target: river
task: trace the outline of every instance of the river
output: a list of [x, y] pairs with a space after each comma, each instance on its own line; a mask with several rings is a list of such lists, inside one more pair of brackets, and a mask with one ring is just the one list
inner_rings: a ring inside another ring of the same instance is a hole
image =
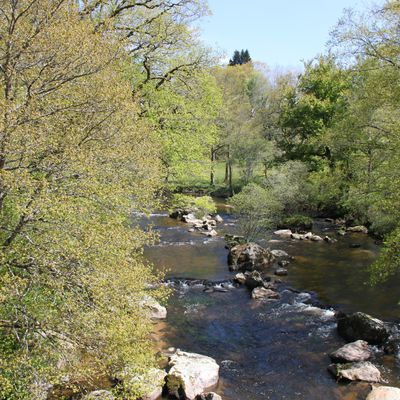
[[[343, 345], [344, 341], [337, 335], [333, 310], [351, 311], [363, 311], [385, 320], [400, 321], [400, 277], [394, 278], [384, 285], [377, 287], [369, 286], [366, 268], [377, 256], [379, 248], [371, 237], [361, 234], [353, 234], [338, 238], [338, 242], [333, 244], [289, 240], [280, 240], [271, 233], [266, 235], [260, 244], [273, 249], [283, 249], [296, 258], [287, 266], [289, 273], [280, 288], [281, 297], [280, 301], [258, 302], [251, 300], [248, 290], [227, 284], [217, 286], [215, 291], [204, 291], [204, 286], [194, 285], [190, 279], [203, 279], [215, 282], [230, 280], [234, 274], [228, 271], [224, 234], [236, 231], [236, 220], [221, 203], [219, 211], [225, 222], [218, 226], [219, 237], [209, 239], [199, 233], [188, 233], [188, 225], [169, 218], [167, 213], [153, 214], [148, 221], [160, 235], [160, 243], [145, 249], [145, 256], [159, 269], [164, 270], [167, 278], [175, 278], [174, 290], [168, 305], [168, 319], [158, 332], [164, 347], [170, 346], [210, 356], [216, 359], [221, 367], [221, 378], [216, 391], [226, 400], [292, 399], [323, 400], [364, 400], [370, 386], [364, 383], [338, 384], [327, 371], [330, 360], [328, 354]], [[400, 360], [375, 348], [373, 363], [378, 366], [387, 384], [400, 387]], [[334, 227], [323, 221], [316, 221], [313, 232], [336, 237]]]

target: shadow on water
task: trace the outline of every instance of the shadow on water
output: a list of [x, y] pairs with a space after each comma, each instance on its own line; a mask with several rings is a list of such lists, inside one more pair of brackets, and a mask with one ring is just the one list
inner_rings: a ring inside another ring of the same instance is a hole
[[[263, 244], [275, 249], [285, 250], [296, 258], [289, 266], [289, 276], [280, 289], [282, 300], [263, 303], [252, 301], [247, 290], [230, 286], [227, 292], [206, 293], [199, 286], [176, 285], [168, 306], [168, 320], [160, 333], [164, 342], [170, 346], [215, 357], [221, 368], [221, 379], [217, 391], [225, 400], [292, 399], [328, 400], [332, 399], [355, 400], [364, 399], [369, 390], [369, 384], [338, 384], [328, 373], [326, 369], [330, 362], [328, 354], [345, 343], [337, 335], [332, 311], [315, 307], [308, 304], [309, 295], [288, 290], [288, 286], [307, 291], [313, 291], [323, 303], [332, 305], [345, 311], [364, 311], [385, 319], [399, 320], [399, 279], [394, 279], [384, 286], [373, 288], [364, 283], [369, 280], [366, 268], [377, 256], [379, 248], [369, 236], [356, 234], [338, 238], [338, 242], [334, 244], [279, 240], [271, 234], [266, 236]], [[171, 219], [166, 214], [153, 216], [149, 219], [160, 235], [160, 244], [146, 249], [145, 254], [158, 268], [167, 269], [167, 277], [175, 277], [205, 279], [215, 281], [233, 278], [226, 264], [227, 251], [224, 247], [223, 232], [234, 231], [234, 219], [225, 212], [223, 225], [218, 227], [219, 237], [210, 239], [198, 233], [188, 233], [188, 226]], [[389, 385], [400, 386], [398, 359], [384, 355], [377, 350], [372, 361], [378, 366]], [[331, 225], [319, 221], [314, 229], [316, 233], [335, 235]], [[360, 248], [351, 248], [351, 244], [358, 244]]]

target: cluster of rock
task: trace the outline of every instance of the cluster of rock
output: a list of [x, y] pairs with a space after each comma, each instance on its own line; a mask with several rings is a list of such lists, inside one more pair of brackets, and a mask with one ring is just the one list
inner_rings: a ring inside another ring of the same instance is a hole
[[[141, 400], [155, 400], [159, 398], [164, 394], [171, 398], [190, 400], [222, 400], [220, 396], [213, 392], [207, 391], [216, 386], [219, 379], [219, 366], [214, 359], [203, 355], [176, 350], [170, 355], [167, 370], [153, 369], [144, 377], [135, 377], [131, 379], [140, 385], [142, 389], [146, 393]], [[104, 390], [97, 390], [86, 395], [83, 400], [114, 400], [115, 398], [110, 391]]]
[[228, 256], [228, 263], [231, 271], [241, 271], [234, 276], [234, 281], [240, 285], [246, 286], [251, 292], [251, 297], [256, 300], [275, 300], [281, 298], [277, 289], [277, 281], [273, 282], [271, 277], [265, 275], [265, 272], [277, 264], [279, 266], [274, 271], [274, 275], [281, 276], [287, 275], [288, 271], [284, 268], [289, 262], [290, 256], [285, 252], [281, 250], [272, 250], [266, 249], [255, 243], [244, 243], [242, 244], [237, 244], [230, 248]]
[[193, 210], [176, 210], [170, 213], [170, 217], [181, 221], [190, 225], [189, 231], [192, 232], [198, 231], [205, 235], [209, 237], [214, 237], [218, 235], [217, 231], [215, 229], [218, 223], [224, 222], [221, 216], [217, 215], [213, 217], [209, 215], [206, 215], [202, 218], [197, 218]]
[[[371, 345], [384, 345], [389, 338], [390, 334], [389, 330], [383, 322], [364, 313], [358, 312], [349, 315], [342, 313], [337, 313], [337, 329], [340, 336], [350, 342], [329, 355], [333, 363], [327, 368], [338, 380], [363, 381], [374, 383], [378, 383], [382, 381], [381, 373], [378, 368], [369, 361], [373, 354]], [[376, 399], [381, 398], [374, 395]]]
[[274, 234], [280, 237], [285, 238], [290, 238], [296, 240], [305, 240], [315, 242], [321, 242], [326, 241], [324, 242], [332, 243], [336, 242], [336, 239], [330, 238], [332, 237], [326, 236], [322, 237], [311, 232], [303, 233], [305, 234], [301, 233], [292, 232], [291, 230], [287, 229], [282, 229], [284, 230], [279, 230], [274, 232]]

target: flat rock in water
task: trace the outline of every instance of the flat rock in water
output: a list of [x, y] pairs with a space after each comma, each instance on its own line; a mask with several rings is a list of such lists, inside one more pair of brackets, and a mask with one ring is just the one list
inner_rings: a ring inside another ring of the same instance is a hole
[[382, 386], [378, 387], [376, 387], [372, 389], [372, 390], [367, 397], [366, 400], [400, 400], [400, 389], [392, 387]]
[[286, 252], [282, 250], [271, 250], [271, 253], [274, 257], [279, 258], [290, 258], [289, 254]]
[[379, 370], [371, 363], [367, 361], [362, 361], [364, 362], [341, 364], [333, 364], [328, 367], [329, 372], [331, 372], [338, 380], [343, 379], [354, 381], [361, 381], [377, 383], [381, 381], [381, 375]]
[[345, 339], [349, 341], [364, 340], [371, 344], [383, 344], [389, 337], [389, 332], [388, 330], [382, 321], [364, 313], [358, 312], [348, 315], [341, 313], [338, 314], [337, 319], [337, 325], [338, 333]]
[[330, 358], [331, 358], [333, 362], [340, 362], [338, 363], [347, 362], [355, 362], [366, 361], [371, 357], [372, 353], [371, 349], [367, 342], [362, 340], [357, 341], [352, 343], [347, 344], [330, 354]]
[[280, 297], [279, 293], [273, 290], [262, 287], [256, 287], [252, 292], [252, 298], [255, 300], [274, 299], [279, 299]]
[[169, 394], [176, 396], [178, 399], [183, 394], [187, 399], [192, 400], [203, 393], [208, 389], [214, 386], [218, 383], [219, 375], [219, 367], [215, 360], [210, 357], [194, 353], [189, 353], [178, 350], [170, 358], [169, 365], [170, 369], [167, 376], [167, 386]]

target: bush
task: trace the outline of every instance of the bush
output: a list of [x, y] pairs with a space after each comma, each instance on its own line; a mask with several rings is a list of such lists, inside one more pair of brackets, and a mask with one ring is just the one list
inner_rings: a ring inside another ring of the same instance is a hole
[[170, 211], [179, 209], [184, 210], [189, 210], [194, 213], [197, 217], [201, 217], [207, 214], [212, 214], [216, 213], [216, 206], [213, 200], [210, 196], [206, 196], [196, 197], [188, 195], [182, 194], [174, 194], [171, 201], [170, 207]]
[[282, 210], [282, 206], [280, 202], [276, 200], [271, 191], [253, 183], [251, 183], [243, 188], [242, 192], [233, 196], [231, 199], [231, 203], [234, 208], [234, 213], [238, 215], [239, 219], [239, 225], [241, 229], [241, 234], [246, 237], [247, 240], [252, 240], [268, 229], [274, 227], [281, 216]]
[[303, 215], [296, 215], [298, 214], [283, 218], [281, 224], [280, 222], [279, 227], [283, 228], [287, 228], [305, 230], [312, 230], [313, 220], [311, 217]]

